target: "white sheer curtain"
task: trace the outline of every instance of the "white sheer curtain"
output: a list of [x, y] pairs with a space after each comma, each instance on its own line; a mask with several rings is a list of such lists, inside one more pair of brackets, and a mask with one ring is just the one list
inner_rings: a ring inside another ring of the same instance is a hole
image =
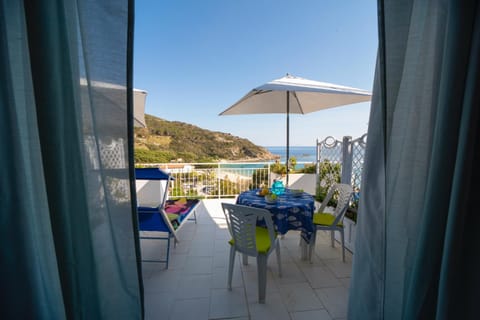
[[[480, 6], [478, 1], [400, 1], [379, 1], [379, 50], [370, 120], [361, 199], [359, 209], [353, 271], [349, 301], [348, 319], [427, 319], [478, 318], [473, 295], [478, 296], [478, 281], [474, 286], [469, 280], [480, 280], [471, 266], [479, 266], [479, 248], [466, 241], [480, 238], [471, 229], [471, 224], [476, 222], [474, 199], [476, 182], [471, 179], [479, 176], [478, 164], [479, 126], [479, 75]], [[462, 246], [472, 248], [471, 252], [463, 251]]]

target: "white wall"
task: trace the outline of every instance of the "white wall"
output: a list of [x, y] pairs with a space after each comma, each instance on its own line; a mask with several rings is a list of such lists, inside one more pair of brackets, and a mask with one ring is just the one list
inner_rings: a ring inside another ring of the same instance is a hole
[[[316, 189], [316, 174], [289, 174], [289, 188], [294, 189], [302, 189], [306, 192], [312, 195], [315, 195]], [[285, 185], [286, 181], [286, 177], [282, 178], [279, 174], [271, 173], [272, 179], [270, 186], [273, 182], [273, 179], [281, 179]]]

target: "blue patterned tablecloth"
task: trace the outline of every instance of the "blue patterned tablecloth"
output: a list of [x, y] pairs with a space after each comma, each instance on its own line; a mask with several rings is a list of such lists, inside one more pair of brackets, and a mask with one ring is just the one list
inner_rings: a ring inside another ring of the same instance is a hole
[[265, 201], [265, 197], [258, 195], [259, 189], [244, 192], [239, 195], [237, 199], [237, 204], [245, 205], [269, 210], [272, 214], [273, 221], [279, 233], [284, 234], [289, 230], [300, 230], [303, 238], [309, 244], [314, 228], [312, 218], [314, 210], [314, 198], [310, 195], [304, 192], [299, 195], [295, 195], [288, 190], [283, 194], [278, 197], [276, 202], [272, 203], [268, 203]]

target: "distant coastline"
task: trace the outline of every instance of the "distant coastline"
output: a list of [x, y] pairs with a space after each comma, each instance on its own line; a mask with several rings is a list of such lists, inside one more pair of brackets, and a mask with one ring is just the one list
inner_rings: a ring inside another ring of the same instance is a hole
[[[244, 162], [248, 163], [278, 161], [281, 163], [284, 163], [286, 159], [286, 146], [261, 146], [275, 156], [269, 157], [249, 158], [234, 160], [235, 161], [223, 159], [219, 162]], [[296, 157], [297, 162], [312, 163], [316, 162], [316, 146], [295, 146], [290, 148], [289, 157]]]

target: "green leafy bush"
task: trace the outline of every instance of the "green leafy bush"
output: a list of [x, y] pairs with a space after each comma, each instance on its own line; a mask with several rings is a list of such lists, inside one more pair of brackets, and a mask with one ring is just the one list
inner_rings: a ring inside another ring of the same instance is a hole
[[[333, 163], [328, 160], [326, 160], [320, 163], [319, 171], [319, 175], [317, 184], [316, 195], [315, 199], [320, 202], [324, 200], [327, 194], [329, 189], [332, 185], [336, 183], [340, 183], [341, 177], [341, 163]], [[336, 203], [336, 199], [335, 194], [329, 202], [328, 205], [334, 206]]]
[[142, 149], [135, 149], [134, 154], [136, 164], [137, 163], [159, 163], [170, 162], [170, 160], [175, 159], [175, 153], [170, 151], [154, 151]]
[[295, 171], [295, 168], [297, 164], [297, 160], [296, 157], [290, 157], [289, 162], [289, 164], [290, 172]]
[[313, 164], [305, 164], [304, 167], [298, 170], [297, 171], [297, 172], [302, 173], [311, 174], [316, 173], [316, 165], [312, 163]]
[[271, 164], [270, 167], [270, 171], [274, 173], [281, 174], [286, 174], [286, 167], [283, 163], [282, 165], [278, 160], [274, 162], [276, 163]]

